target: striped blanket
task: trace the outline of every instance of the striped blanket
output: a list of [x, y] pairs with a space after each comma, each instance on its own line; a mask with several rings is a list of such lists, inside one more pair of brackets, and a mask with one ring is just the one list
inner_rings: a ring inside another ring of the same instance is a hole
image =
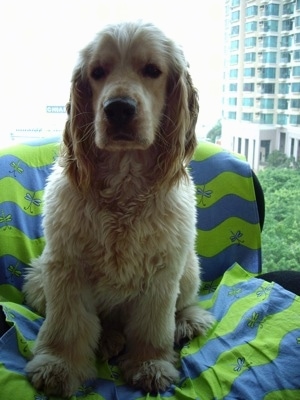
[[[300, 399], [300, 298], [276, 284], [253, 278], [261, 269], [260, 237], [258, 216], [250, 169], [247, 163], [215, 146], [201, 143], [190, 166], [197, 188], [198, 216], [197, 227], [198, 231], [197, 250], [202, 261], [204, 283], [200, 291], [199, 304], [214, 314], [217, 321], [206, 337], [198, 337], [177, 349], [180, 356], [178, 367], [181, 378], [166, 391], [156, 396], [144, 393], [125, 384], [117, 366], [114, 362], [97, 363], [98, 376], [95, 380], [84, 382], [71, 399], [138, 400], [144, 399], [213, 400], [230, 399], [253, 400]], [[42, 199], [44, 184], [58, 151], [57, 140], [44, 140], [15, 146], [0, 151], [0, 302], [10, 328], [0, 339], [0, 400], [55, 400], [32, 388], [24, 372], [24, 368], [31, 355], [32, 348], [43, 318], [25, 305], [22, 290], [24, 269], [28, 267], [30, 259], [41, 253], [44, 243], [41, 227]]]

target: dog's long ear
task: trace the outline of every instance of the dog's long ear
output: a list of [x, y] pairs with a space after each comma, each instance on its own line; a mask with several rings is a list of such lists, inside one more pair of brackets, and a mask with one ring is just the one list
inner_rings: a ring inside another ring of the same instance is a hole
[[68, 115], [63, 135], [63, 143], [62, 160], [68, 176], [74, 185], [76, 185], [81, 191], [85, 191], [89, 187], [93, 173], [96, 158], [95, 147], [93, 143], [94, 137], [94, 114], [92, 108], [92, 93], [84, 67], [84, 65], [79, 65], [74, 69], [71, 86], [70, 100], [66, 107]]
[[160, 136], [161, 138], [161, 145], [163, 156], [160, 157], [159, 166], [162, 174], [172, 183], [186, 173], [185, 168], [191, 159], [197, 144], [195, 129], [199, 110], [198, 95], [194, 86], [185, 61], [180, 51], [171, 64], [167, 92], [165, 115]]

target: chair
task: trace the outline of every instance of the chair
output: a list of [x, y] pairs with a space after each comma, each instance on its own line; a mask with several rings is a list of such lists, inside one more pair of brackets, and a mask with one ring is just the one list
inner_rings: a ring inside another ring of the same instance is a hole
[[[261, 270], [260, 230], [263, 214], [258, 208], [259, 186], [248, 164], [237, 156], [209, 143], [200, 143], [190, 164], [197, 191], [197, 227], [198, 233], [196, 247], [203, 268], [203, 281], [199, 301], [204, 308], [210, 309], [217, 321], [206, 337], [197, 337], [177, 349], [180, 354], [179, 372], [182, 378], [165, 392], [155, 396], [160, 399], [196, 399], [200, 400], [225, 399], [300, 399], [300, 298], [277, 284], [254, 278]], [[0, 151], [0, 302], [6, 321], [2, 319], [0, 345], [0, 400], [48, 400], [44, 394], [35, 390], [27, 379], [24, 369], [43, 319], [36, 312], [25, 305], [22, 290], [24, 272], [32, 259], [41, 253], [44, 243], [41, 223], [43, 190], [53, 162], [59, 151], [58, 137], [16, 145]], [[155, 398], [125, 384], [117, 366], [112, 362], [97, 363], [98, 378], [92, 381], [84, 382], [72, 398], [119, 400]]]

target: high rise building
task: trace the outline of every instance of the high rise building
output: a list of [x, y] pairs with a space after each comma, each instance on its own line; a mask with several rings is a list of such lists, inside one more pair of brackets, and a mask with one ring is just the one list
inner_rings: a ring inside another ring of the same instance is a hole
[[225, 46], [224, 69], [222, 136], [222, 144], [239, 153], [243, 153], [254, 170], [258, 170], [264, 163], [271, 152], [278, 149], [283, 152], [289, 157], [294, 157], [295, 161], [300, 161], [300, 0], [225, 0]]

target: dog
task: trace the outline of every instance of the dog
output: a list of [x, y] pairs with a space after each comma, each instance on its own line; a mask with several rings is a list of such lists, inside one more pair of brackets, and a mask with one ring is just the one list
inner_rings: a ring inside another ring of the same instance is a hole
[[195, 127], [199, 109], [197, 92], [193, 85], [182, 50], [152, 24], [127, 22], [107, 27], [81, 52], [72, 76], [70, 100], [67, 106], [68, 117], [63, 135], [61, 154], [49, 177], [45, 190], [43, 224], [46, 243], [41, 256], [33, 261], [27, 274], [24, 289], [28, 304], [46, 316], [33, 349], [33, 357], [25, 368], [33, 386], [49, 395], [70, 396], [84, 380], [95, 376], [94, 358], [108, 359], [119, 354], [119, 365], [126, 381], [146, 392], [162, 392], [180, 377], [175, 365], [176, 357], [174, 343], [206, 332], [213, 323], [213, 316], [196, 304], [200, 281], [198, 260], [194, 250], [196, 232], [195, 189], [187, 167], [196, 146]]

